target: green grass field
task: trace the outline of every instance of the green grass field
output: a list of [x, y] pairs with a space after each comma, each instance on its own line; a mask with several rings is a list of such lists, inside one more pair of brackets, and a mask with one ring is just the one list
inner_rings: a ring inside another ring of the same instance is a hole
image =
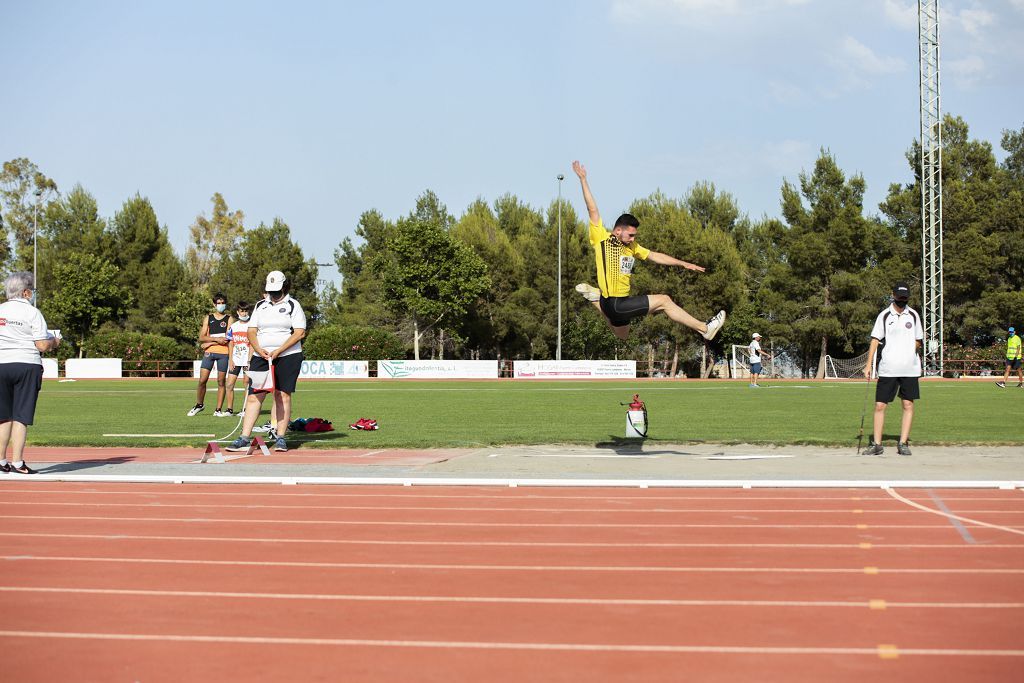
[[[300, 381], [293, 417], [324, 417], [334, 422], [337, 431], [300, 438], [302, 448], [433, 447], [469, 447], [508, 444], [608, 444], [624, 437], [625, 406], [636, 391], [647, 404], [650, 422], [649, 441], [668, 443], [700, 442], [843, 445], [855, 445], [865, 393], [864, 383], [779, 383], [752, 390], [744, 382], [647, 380], [615, 382], [455, 381], [369, 381]], [[140, 380], [45, 382], [29, 441], [33, 445], [130, 446], [201, 446], [207, 438], [104, 437], [112, 433], [153, 434], [166, 433], [227, 435], [236, 425], [237, 418], [214, 418], [215, 384], [211, 382], [206, 411], [191, 419], [184, 414], [194, 404], [195, 380]], [[1024, 444], [1024, 389], [997, 389], [992, 382], [923, 382], [911, 442], [919, 444]], [[349, 430], [347, 425], [360, 417], [375, 417], [382, 427], [374, 433]], [[898, 433], [900, 410], [897, 402], [888, 409], [885, 433], [890, 440]], [[870, 433], [871, 407], [869, 403], [864, 433]], [[244, 395], [236, 393], [236, 410]]]

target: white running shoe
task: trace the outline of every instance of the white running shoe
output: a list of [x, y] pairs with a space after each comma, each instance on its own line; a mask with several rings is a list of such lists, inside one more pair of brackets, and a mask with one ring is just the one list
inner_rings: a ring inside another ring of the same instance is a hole
[[204, 410], [204, 404], [196, 404], [193, 408], [188, 411], [187, 416], [191, 417], [196, 415], [200, 412]]
[[273, 431], [273, 426], [269, 421], [263, 425], [254, 427], [251, 432], [258, 433], [265, 433]]
[[587, 301], [596, 302], [600, 300], [601, 294], [600, 290], [585, 283], [581, 283], [575, 286], [575, 290], [583, 296]]
[[707, 331], [701, 334], [704, 338], [709, 341], [713, 340], [724, 324], [726, 317], [726, 312], [721, 310], [707, 322]]
[[215, 410], [213, 414], [214, 417], [220, 417], [227, 416], [225, 412], [221, 410]]

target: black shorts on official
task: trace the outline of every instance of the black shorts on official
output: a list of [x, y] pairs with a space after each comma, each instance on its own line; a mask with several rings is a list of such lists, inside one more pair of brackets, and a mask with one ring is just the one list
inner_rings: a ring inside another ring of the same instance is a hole
[[41, 364], [27, 363], [0, 363], [0, 422], [16, 421], [26, 425], [33, 424], [38, 395], [42, 385], [43, 368]]
[[[291, 394], [295, 392], [298, 377], [300, 373], [304, 356], [301, 352], [278, 357], [274, 362], [274, 378], [276, 391]], [[253, 372], [262, 372], [268, 369], [267, 360], [260, 356], [254, 355], [250, 361], [249, 369]], [[252, 393], [251, 383], [247, 393]]]
[[875, 401], [879, 403], [891, 403], [898, 394], [901, 399], [913, 401], [920, 399], [919, 381], [919, 377], [879, 377], [877, 383]]
[[1022, 359], [1006, 359], [1006, 364], [1009, 368], [1013, 370], [1017, 370], [1021, 369], [1022, 365]]
[[246, 366], [236, 365], [232, 367], [229, 367], [228, 374], [231, 375], [236, 376], [240, 375], [241, 371], [246, 369]]
[[601, 297], [600, 302], [601, 310], [608, 318], [613, 327], [628, 326], [632, 318], [643, 317], [649, 313], [649, 298], [645, 295], [624, 297]]

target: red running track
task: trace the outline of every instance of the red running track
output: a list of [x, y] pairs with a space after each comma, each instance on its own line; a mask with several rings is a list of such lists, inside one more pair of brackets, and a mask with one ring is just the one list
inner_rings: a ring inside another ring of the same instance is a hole
[[947, 515], [931, 514], [876, 490], [751, 490], [159, 485], [30, 482], [0, 481], [0, 499], [8, 521], [0, 535], [5, 580], [0, 585], [0, 634], [6, 647], [0, 668], [3, 680], [276, 681], [767, 681], [1019, 681], [1024, 661], [1024, 492], [1017, 490], [900, 490], [907, 499]]

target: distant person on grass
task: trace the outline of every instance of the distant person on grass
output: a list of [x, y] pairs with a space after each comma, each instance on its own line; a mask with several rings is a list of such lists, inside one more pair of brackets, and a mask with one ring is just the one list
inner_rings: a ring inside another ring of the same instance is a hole
[[203, 352], [195, 406], [186, 413], [190, 417], [194, 416], [205, 409], [206, 384], [215, 365], [217, 369], [217, 406], [213, 416], [220, 417], [230, 415], [222, 410], [225, 398], [225, 379], [228, 368], [228, 356], [227, 331], [233, 319], [226, 313], [227, 303], [225, 296], [218, 293], [213, 296], [214, 311], [209, 313], [203, 320], [199, 334], [199, 343]]
[[[269, 295], [269, 301], [256, 307], [248, 324], [248, 337], [254, 352], [250, 364], [250, 380], [241, 435], [228, 447], [227, 451], [246, 451], [250, 448], [252, 431], [259, 416], [262, 403], [268, 393], [273, 393], [276, 408], [277, 434], [273, 447], [275, 451], [284, 452], [288, 450], [285, 438], [291, 411], [291, 396], [295, 391], [303, 359], [301, 341], [306, 333], [306, 318], [300, 303], [289, 296], [290, 283], [281, 271], [273, 271], [267, 275], [265, 290]], [[264, 391], [256, 382], [258, 376], [264, 376], [273, 372], [273, 391]]]
[[723, 309], [705, 323], [694, 318], [665, 294], [630, 296], [630, 278], [637, 258], [668, 266], [676, 266], [699, 272], [706, 271], [703, 267], [642, 247], [635, 241], [639, 222], [635, 216], [627, 213], [619, 216], [610, 232], [604, 225], [588, 184], [586, 170], [577, 160], [572, 166], [581, 183], [584, 198], [589, 215], [589, 240], [594, 250], [597, 269], [597, 288], [585, 283], [578, 284], [575, 289], [605, 316], [614, 334], [622, 340], [628, 337], [630, 320], [662, 311], [673, 321], [696, 331], [707, 340], [712, 340], [724, 324], [726, 314]]
[[252, 306], [246, 303], [240, 303], [236, 308], [237, 320], [230, 325], [228, 332], [228, 350], [229, 362], [226, 388], [227, 400], [227, 408], [222, 413], [227, 416], [234, 415], [233, 407], [235, 385], [242, 372], [248, 368], [252, 354], [252, 348], [248, 338], [248, 322], [251, 316]]
[[751, 375], [750, 388], [759, 388], [758, 379], [762, 371], [762, 355], [770, 357], [770, 354], [762, 350], [760, 344], [761, 335], [755, 331], [752, 336], [752, 340], [748, 346]]
[[864, 375], [870, 380], [872, 373], [872, 361], [878, 351], [877, 380], [873, 426], [873, 435], [864, 454], [869, 455], [883, 455], [882, 437], [886, 407], [899, 393], [902, 402], [903, 412], [897, 454], [905, 456], [911, 455], [908, 443], [914, 412], [914, 401], [920, 398], [919, 381], [921, 374], [921, 361], [918, 351], [922, 347], [923, 330], [919, 314], [907, 305], [910, 293], [907, 284], [899, 283], [893, 288], [891, 305], [878, 315], [871, 333], [871, 339]]
[[996, 383], [997, 387], [1004, 388], [1009, 377], [1011, 370], [1016, 370], [1018, 377], [1018, 388], [1024, 387], [1024, 370], [1022, 370], [1022, 346], [1020, 337], [1015, 334], [1015, 328], [1011, 325], [1008, 329], [1007, 348], [1004, 375], [1003, 380]]
[[[41, 354], [59, 347], [60, 337], [49, 334], [44, 317], [31, 301], [35, 291], [33, 273], [23, 271], [12, 273], [5, 281], [6, 301], [0, 305], [0, 473], [36, 474], [23, 460], [28, 426], [33, 424], [36, 405], [42, 382], [43, 371]], [[7, 453], [9, 444], [12, 448], [13, 462], [8, 462]]]

